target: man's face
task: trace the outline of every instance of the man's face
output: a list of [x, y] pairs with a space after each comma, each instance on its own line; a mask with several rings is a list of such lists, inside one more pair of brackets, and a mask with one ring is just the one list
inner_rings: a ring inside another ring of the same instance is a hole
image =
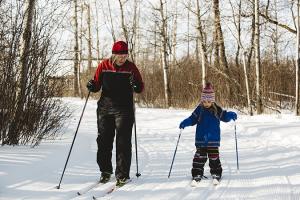
[[120, 66], [124, 64], [126, 61], [128, 57], [128, 54], [116, 54], [115, 57], [116, 58], [115, 63]]
[[210, 108], [212, 106], [212, 102], [211, 101], [203, 100], [202, 102], [204, 107], [206, 108]]

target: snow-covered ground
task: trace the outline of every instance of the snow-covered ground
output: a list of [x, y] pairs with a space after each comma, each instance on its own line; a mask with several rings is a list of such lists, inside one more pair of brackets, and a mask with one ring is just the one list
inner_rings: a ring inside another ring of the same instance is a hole
[[[195, 126], [184, 129], [181, 136], [171, 176], [167, 178], [179, 133], [178, 125], [181, 120], [190, 115], [193, 110], [174, 110], [137, 108], [136, 118], [137, 124], [139, 167], [139, 171], [142, 175], [137, 179], [135, 178], [136, 168], [134, 141], [133, 136], [133, 157], [131, 171], [132, 182], [101, 199], [131, 200], [136, 199], [169, 199], [173, 200], [194, 199], [285, 199], [300, 199], [300, 119], [292, 114], [276, 115], [247, 116], [239, 115], [236, 124], [239, 154], [240, 171], [237, 172], [234, 130], [234, 122], [226, 123], [221, 123], [222, 137], [220, 153], [223, 170], [223, 181], [216, 187], [211, 184], [211, 180], [204, 180], [201, 187], [195, 188], [190, 187], [190, 172], [194, 150], [194, 138]], [[102, 186], [96, 190], [81, 196], [77, 196], [76, 192], [97, 180], [100, 175], [96, 161], [96, 153], [97, 149], [96, 142], [97, 133], [96, 118], [96, 100], [89, 100], [60, 189], [56, 190], [84, 103], [84, 100], [74, 99], [63, 99], [75, 109], [75, 115], [65, 127], [63, 136], [55, 141], [50, 140], [42, 142], [40, 146], [33, 148], [25, 146], [12, 147], [6, 146], [0, 148], [0, 200], [43, 200], [92, 199], [91, 196], [96, 194], [101, 195], [106, 188]], [[207, 163], [205, 174], [210, 178]]]

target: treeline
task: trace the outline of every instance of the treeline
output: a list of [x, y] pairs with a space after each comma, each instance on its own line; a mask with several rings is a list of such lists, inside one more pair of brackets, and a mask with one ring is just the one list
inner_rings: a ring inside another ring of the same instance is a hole
[[[217, 100], [224, 106], [235, 107], [242, 111], [251, 115], [255, 113], [260, 114], [266, 112], [279, 112], [282, 107], [295, 110], [299, 113], [299, 87], [299, 67], [294, 56], [297, 51], [297, 19], [296, 14], [298, 4], [294, 1], [289, 2], [264, 0], [227, 0], [223, 1], [215, 0], [211, 1], [203, 0], [177, 0], [173, 1], [161, 0], [155, 2], [143, 1], [126, 1], [104, 2], [102, 5], [91, 3], [88, 11], [82, 7], [87, 2], [74, 0], [75, 13], [82, 12], [96, 17], [96, 23], [91, 23], [90, 18], [78, 14], [75, 20], [79, 23], [75, 28], [79, 34], [79, 43], [74, 47], [79, 49], [80, 56], [74, 62], [74, 91], [74, 95], [85, 94], [80, 89], [84, 89], [85, 84], [82, 80], [80, 69], [88, 71], [89, 76], [84, 78], [92, 77], [90, 65], [92, 59], [97, 55], [98, 59], [110, 56], [111, 43], [119, 39], [127, 41], [130, 47], [130, 59], [136, 62], [142, 71], [146, 86], [144, 94], [137, 96], [141, 104], [148, 106], [163, 107], [190, 107], [198, 102], [200, 92], [204, 82], [209, 81], [213, 83], [217, 93]], [[103, 36], [105, 31], [99, 27], [99, 18], [105, 23], [109, 30], [106, 37]], [[90, 58], [88, 62], [85, 62], [85, 58]], [[95, 12], [91, 5], [95, 5]], [[86, 34], [83, 30], [89, 30]], [[101, 36], [105, 38], [101, 42]], [[82, 39], [85, 34], [86, 40]]]
[[53, 138], [57, 135], [59, 130], [64, 122], [70, 114], [68, 108], [62, 104], [60, 99], [54, 98], [55, 94], [62, 93], [63, 87], [56, 82], [50, 79], [58, 69], [57, 56], [62, 53], [57, 51], [57, 44], [53, 38], [53, 32], [57, 29], [56, 18], [54, 17], [57, 7], [53, 7], [46, 12], [41, 12], [48, 5], [39, 6], [35, 0], [27, 0], [25, 1], [1, 1], [0, 12], [0, 94], [0, 143], [3, 145], [29, 144], [33, 146], [38, 145], [42, 139]]
[[[263, 60], [262, 64], [263, 70], [263, 74], [261, 83], [262, 89], [263, 104], [265, 113], [280, 113], [282, 109], [293, 110], [295, 101], [294, 92], [295, 94], [295, 64], [293, 60], [283, 60], [279, 65], [275, 65], [271, 60]], [[199, 103], [202, 88], [201, 75], [201, 68], [199, 64], [192, 56], [178, 61], [177, 66], [170, 66], [170, 76], [171, 106], [181, 108], [192, 108]], [[212, 67], [208, 67], [209, 73], [207, 81], [212, 82], [216, 93], [216, 101], [223, 106], [235, 108], [247, 114], [247, 98], [244, 73], [241, 66], [236, 66], [234, 62], [229, 62], [230, 69], [232, 73], [229, 79], [222, 73]], [[149, 64], [140, 68], [145, 81], [145, 92], [136, 96], [141, 105], [152, 107], [165, 107], [165, 100], [163, 87], [163, 74], [162, 70], [156, 67], [150, 67], [156, 64], [149, 61]], [[256, 78], [254, 65], [250, 65], [249, 72], [250, 94], [251, 104], [254, 113], [256, 110], [256, 97], [255, 82]]]
[[[169, 0], [145, 1], [141, 0], [123, 1], [108, 1], [64, 0], [60, 1], [50, 0], [46, 2], [37, 0], [11, 1], [1, 0], [0, 5], [0, 65], [0, 142], [8, 145], [27, 144], [38, 145], [42, 139], [56, 136], [62, 124], [69, 116], [68, 109], [62, 105], [59, 97], [67, 95], [85, 97], [87, 93], [85, 86], [88, 80], [92, 77], [98, 61], [111, 55], [111, 47], [114, 41], [121, 39], [128, 42], [130, 50], [129, 58], [137, 64], [143, 76], [146, 88], [143, 94], [135, 96], [141, 106], [156, 107], [165, 107], [192, 108], [199, 102], [202, 85], [209, 80], [214, 86], [217, 101], [223, 106], [234, 108], [250, 115], [271, 112], [279, 113], [283, 109], [295, 110], [300, 116], [299, 91], [300, 36], [297, 32], [299, 25], [299, 1], [241, 0]], [[99, 94], [93, 96], [98, 99]]]

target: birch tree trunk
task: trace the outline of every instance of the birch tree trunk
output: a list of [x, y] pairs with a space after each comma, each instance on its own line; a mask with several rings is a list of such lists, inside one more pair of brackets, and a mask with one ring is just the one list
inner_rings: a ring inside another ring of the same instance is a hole
[[188, 6], [187, 21], [187, 56], [190, 57], [190, 15], [191, 3], [192, 2], [188, 1]]
[[208, 62], [207, 58], [206, 49], [204, 38], [204, 31], [202, 25], [201, 18], [201, 14], [199, 0], [196, 0], [196, 4], [197, 12], [196, 10], [197, 16], [197, 29], [199, 41], [199, 45], [201, 56], [201, 62], [202, 80], [202, 84], [203, 88], [205, 86], [206, 78], [206, 70], [207, 72], [206, 66]]
[[97, 45], [96, 43], [97, 47], [97, 62], [101, 61], [100, 60], [100, 48], [99, 33], [99, 24], [98, 20], [99, 16], [98, 11], [97, 0], [95, 0], [95, 6], [96, 10], [95, 8], [96, 16], [96, 35]]
[[245, 79], [246, 91], [247, 99], [248, 109], [248, 113], [251, 115], [249, 116], [253, 116], [253, 112], [251, 103], [250, 96], [249, 81], [247, 68], [246, 57], [246, 50], [245, 52], [243, 48], [242, 49], [242, 54], [243, 66]]
[[178, 1], [176, 0], [175, 0], [174, 11], [175, 12], [174, 15], [173, 27], [172, 34], [172, 66], [175, 66], [176, 62], [176, 55], [177, 39], [177, 26], [178, 12], [177, 5]]
[[109, 12], [109, 17], [111, 25], [111, 33], [113, 41], [116, 42], [116, 37], [114, 27], [111, 11], [110, 0], [107, 0]]
[[158, 49], [157, 51], [158, 47], [157, 49], [158, 45], [158, 40], [159, 40], [157, 35], [158, 35], [159, 30], [159, 26], [157, 21], [153, 22], [155, 23], [154, 26], [154, 53], [153, 51], [154, 56], [153, 61], [154, 59], [154, 63], [156, 63], [158, 58], [157, 59], [158, 51], [157, 53]]
[[260, 27], [259, 20], [259, 0], [255, 0], [255, 57], [256, 75], [256, 102], [257, 114], [262, 114], [263, 112], [262, 98], [261, 85], [261, 70], [260, 51], [260, 34], [259, 25]]
[[74, 54], [74, 96], [76, 97], [80, 95], [79, 88], [79, 80], [80, 82], [79, 73], [79, 50], [78, 33], [78, 5], [77, 0], [74, 0], [74, 8], [75, 6], [74, 12], [75, 28], [74, 35], [75, 39]]
[[238, 45], [238, 49], [236, 53], [236, 56], [235, 61], [237, 66], [239, 66], [239, 56], [241, 50], [242, 56], [243, 67], [245, 80], [246, 92], [248, 109], [248, 113], [249, 113], [251, 117], [253, 114], [250, 97], [249, 82], [247, 66], [246, 57], [247, 53], [244, 48], [242, 44], [241, 37], [241, 22], [242, 6], [242, 2], [243, 1], [239, 0], [238, 5], [238, 13], [239, 14], [235, 15], [234, 7], [231, 2], [230, 0], [230, 2], [232, 9], [234, 23], [237, 30], [237, 37], [236, 37]]
[[296, 90], [295, 111], [296, 115], [298, 116], [300, 115], [300, 111], [299, 98], [300, 98], [299, 93], [299, 86], [300, 66], [300, 18], [299, 20], [300, 14], [300, 0], [297, 0], [297, 51], [296, 60], [297, 58], [296, 65]]
[[218, 34], [216, 28], [216, 23], [215, 26], [213, 33], [213, 50], [214, 48], [213, 57], [213, 64], [215, 68], [219, 68], [220, 66], [220, 59], [219, 46], [219, 42], [218, 44], [219, 39]]
[[169, 76], [168, 72], [169, 68], [168, 63], [168, 52], [167, 45], [168, 41], [167, 30], [167, 20], [164, 12], [165, 10], [163, 5], [167, 3], [162, 1], [164, 0], [160, 0], [160, 13], [162, 22], [161, 23], [161, 28], [160, 28], [162, 40], [162, 49], [161, 47], [162, 53], [162, 64], [164, 79], [164, 87], [165, 101], [165, 105], [167, 108], [171, 105], [170, 98]]
[[[239, 0], [238, 7], [237, 21], [236, 19], [235, 21], [235, 16], [233, 16], [234, 20], [235, 22], [236, 20], [236, 25], [238, 36], [238, 41], [241, 42], [241, 21], [242, 7], [241, 9], [242, 5], [241, 0]], [[240, 64], [239, 59], [240, 52], [240, 48], [241, 48], [239, 44], [237, 47], [237, 48], [235, 60], [236, 65], [239, 69]], [[245, 56], [243, 52], [243, 58], [244, 60], [244, 56]]]
[[[84, 6], [82, 3], [80, 10], [80, 28], [78, 28], [79, 33], [78, 36], [79, 43], [78, 48], [79, 53], [78, 74], [82, 73], [81, 72], [80, 69], [83, 68], [83, 48], [83, 37], [84, 33], [83, 22], [84, 16], [83, 18]], [[79, 88], [79, 94], [82, 100], [84, 97], [82, 85], [80, 80], [78, 80]]]
[[251, 22], [252, 20], [251, 31], [251, 40], [250, 45], [251, 43], [250, 49], [248, 53], [247, 60], [247, 70], [250, 71], [252, 58], [254, 51], [255, 31], [255, 13], [254, 15], [255, 11], [254, 6], [253, 4], [253, 11], [252, 18]]
[[131, 26], [129, 27], [126, 25], [124, 9], [124, 4], [128, 1], [123, 2], [120, 0], [119, 0], [119, 4], [121, 13], [121, 26], [123, 31], [123, 35], [125, 38], [129, 46], [130, 57], [133, 62], [135, 62], [136, 56], [135, 49], [137, 29], [138, 27], [138, 18], [139, 20], [138, 11], [138, 1], [136, 0], [134, 2], [134, 7], [133, 18]]
[[219, 48], [218, 52], [216, 53], [219, 53], [220, 63], [222, 67], [226, 69], [228, 68], [228, 64], [225, 51], [225, 47], [223, 35], [221, 25], [221, 21], [219, 5], [219, 0], [213, 0], [213, 5], [215, 21], [216, 41], [217, 39], [217, 45], [218, 43], [217, 48]]
[[18, 144], [20, 137], [18, 124], [22, 124], [20, 122], [26, 99], [29, 65], [29, 60], [31, 43], [32, 35], [32, 29], [33, 19], [35, 7], [35, 0], [26, 0], [24, 5], [25, 13], [23, 25], [24, 25], [21, 42], [20, 57], [20, 80], [18, 83], [18, 87], [19, 91], [17, 91], [16, 98], [17, 98], [16, 109], [14, 113], [14, 117], [12, 123], [11, 121], [10, 127], [8, 133], [8, 138], [9, 144], [14, 145]]
[[127, 43], [128, 43], [129, 39], [127, 27], [126, 28], [124, 13], [123, 4], [121, 0], [119, 0], [119, 4], [121, 13], [121, 26], [123, 30], [123, 34]]
[[[276, 67], [279, 67], [279, 48], [278, 50], [279, 43], [279, 39], [278, 26], [276, 23], [275, 28], [275, 30], [274, 31], [272, 40], [274, 41], [273, 52], [274, 50], [274, 55], [275, 59]], [[276, 22], [278, 19], [277, 3], [276, 0], [275, 2], [274, 0], [275, 8], [275, 17], [274, 15]]]
[[92, 64], [92, 44], [91, 27], [91, 16], [90, 5], [88, 4], [86, 4], [87, 10], [87, 16], [88, 32], [88, 73], [91, 74]]
[[[137, 52], [139, 52], [139, 49], [136, 49], [136, 46], [138, 38], [139, 20], [140, 11], [139, 9], [138, 0], [134, 0], [134, 12], [133, 19], [132, 30], [131, 43], [131, 49], [129, 49], [131, 58], [132, 61], [135, 62], [137, 58]], [[139, 45], [138, 46], [139, 48]]]

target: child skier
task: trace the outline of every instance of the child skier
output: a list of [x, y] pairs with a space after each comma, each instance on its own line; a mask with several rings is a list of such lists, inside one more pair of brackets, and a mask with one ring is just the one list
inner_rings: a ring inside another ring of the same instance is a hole
[[222, 168], [221, 163], [219, 157], [220, 135], [220, 120], [224, 122], [228, 122], [231, 120], [236, 120], [238, 115], [234, 112], [228, 112], [224, 110], [219, 106], [215, 102], [215, 94], [211, 83], [206, 83], [201, 95], [201, 102], [193, 112], [192, 115], [181, 122], [179, 128], [183, 129], [188, 126], [192, 126], [197, 124], [196, 131], [195, 141], [196, 151], [193, 159], [193, 163], [191, 172], [193, 177], [192, 186], [196, 186], [200, 182], [203, 177], [204, 170], [204, 166], [207, 160], [207, 156], [209, 158], [209, 162], [210, 172], [212, 176], [214, 184], [218, 184], [221, 178], [222, 174]]

